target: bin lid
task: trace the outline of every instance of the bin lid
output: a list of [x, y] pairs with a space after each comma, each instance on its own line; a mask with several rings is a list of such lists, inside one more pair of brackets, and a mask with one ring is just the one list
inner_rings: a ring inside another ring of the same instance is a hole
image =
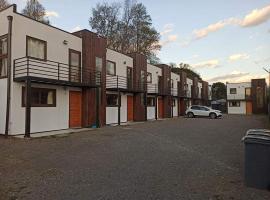
[[246, 135], [253, 134], [263, 134], [270, 135], [270, 130], [266, 129], [251, 129], [247, 131]]
[[248, 135], [247, 135], [244, 137], [243, 137], [242, 141], [245, 143], [254, 143], [261, 144], [270, 145], [270, 135], [266, 134], [260, 134], [262, 133], [254, 134], [256, 133], [252, 134], [252, 133]]

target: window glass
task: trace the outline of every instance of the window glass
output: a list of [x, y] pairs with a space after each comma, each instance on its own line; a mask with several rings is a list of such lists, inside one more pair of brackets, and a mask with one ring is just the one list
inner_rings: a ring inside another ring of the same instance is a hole
[[78, 82], [80, 82], [81, 78], [81, 53], [73, 50], [70, 50], [70, 77], [71, 81]]
[[114, 62], [108, 61], [107, 62], [106, 67], [106, 71], [107, 75], [114, 75], [112, 76], [116, 75], [116, 64]]
[[118, 95], [116, 94], [106, 94], [107, 104], [108, 107], [118, 106]]
[[96, 69], [98, 72], [102, 72], [102, 62], [103, 62], [102, 58], [96, 57]]
[[237, 89], [235, 88], [230, 88], [230, 94], [236, 94], [237, 93]]
[[[31, 88], [31, 106], [34, 107], [56, 107], [56, 90], [52, 89], [38, 88]], [[22, 105], [25, 106], [26, 98], [25, 88], [23, 86], [22, 93], [23, 99]]]
[[151, 73], [147, 73], [147, 83], [152, 83], [152, 74]]
[[1, 38], [0, 39], [0, 78], [5, 77], [7, 77], [7, 51], [8, 53], [7, 46], [8, 48], [7, 42], [7, 38], [6, 36]]
[[33, 58], [44, 60], [46, 60], [46, 42], [41, 40], [30, 37], [27, 37], [27, 56]]
[[230, 107], [240, 107], [240, 101], [230, 101], [229, 104]]
[[196, 106], [192, 106], [191, 109], [196, 110], [200, 110], [200, 107]]
[[176, 105], [176, 99], [173, 99], [172, 103], [174, 108]]
[[245, 92], [246, 97], [251, 97], [251, 88], [247, 88], [246, 87]]
[[147, 106], [150, 107], [154, 107], [155, 105], [155, 98], [153, 97], [148, 97], [147, 100]]

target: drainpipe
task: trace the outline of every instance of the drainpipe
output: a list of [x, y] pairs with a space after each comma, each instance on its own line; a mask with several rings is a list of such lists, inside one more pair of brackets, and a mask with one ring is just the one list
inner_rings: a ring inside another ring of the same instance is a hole
[[5, 132], [5, 136], [7, 137], [9, 133], [10, 114], [10, 110], [11, 92], [11, 57], [12, 37], [12, 25], [13, 17], [11, 16], [9, 16], [7, 17], [8, 21], [8, 55], [7, 66], [8, 70], [7, 87], [7, 95], [6, 112], [6, 117]]

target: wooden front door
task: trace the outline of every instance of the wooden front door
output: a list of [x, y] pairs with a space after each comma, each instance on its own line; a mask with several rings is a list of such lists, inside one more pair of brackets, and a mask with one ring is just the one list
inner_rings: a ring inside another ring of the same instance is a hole
[[134, 112], [133, 108], [134, 110], [133, 105], [133, 96], [127, 96], [127, 115], [128, 121], [133, 121], [134, 120], [133, 117]]
[[251, 113], [252, 115], [252, 102], [246, 102], [246, 114], [250, 115]]
[[164, 102], [162, 98], [158, 98], [158, 118], [163, 118], [164, 116]]
[[75, 128], [82, 127], [82, 93], [78, 91], [70, 91], [69, 96], [69, 127], [71, 128]]

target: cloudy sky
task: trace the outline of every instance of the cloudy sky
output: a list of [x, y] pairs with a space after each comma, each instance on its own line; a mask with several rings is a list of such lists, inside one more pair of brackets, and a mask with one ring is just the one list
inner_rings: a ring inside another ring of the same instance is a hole
[[[153, 20], [153, 24], [162, 35], [161, 39], [162, 49], [159, 54], [162, 62], [167, 63], [173, 62], [178, 63], [184, 62], [192, 65], [195, 70], [201, 74], [203, 78], [211, 82], [221, 81], [226, 82], [238, 82], [247, 81], [252, 78], [269, 77], [262, 68], [264, 67], [270, 69], [270, 0], [206, 0], [202, 1], [194, 0], [141, 0], [146, 6]], [[52, 24], [68, 31], [72, 31], [84, 28], [90, 29], [88, 22], [91, 12], [91, 8], [101, 1], [97, 0], [40, 0], [47, 10]], [[25, 0], [10, 0], [10, 2], [18, 4], [19, 11], [25, 4]]]

